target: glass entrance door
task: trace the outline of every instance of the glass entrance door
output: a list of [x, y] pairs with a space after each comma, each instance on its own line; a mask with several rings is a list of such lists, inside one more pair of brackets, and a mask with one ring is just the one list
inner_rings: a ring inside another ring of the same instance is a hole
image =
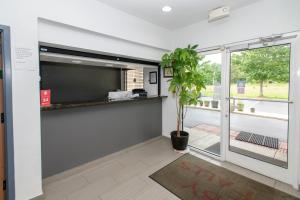
[[283, 45], [270, 46], [232, 52], [230, 56], [230, 121], [230, 134], [229, 147], [230, 151], [238, 153], [246, 156], [282, 167], [287, 168], [288, 164], [288, 139], [289, 131], [288, 127], [289, 121], [289, 104], [290, 72], [290, 44], [281, 44]]
[[226, 160], [265, 175], [298, 187], [298, 170], [299, 160], [298, 156], [299, 150], [298, 146], [294, 141], [300, 140], [297, 132], [295, 119], [296, 115], [295, 106], [295, 99], [296, 83], [299, 78], [296, 74], [299, 66], [295, 64], [299, 50], [299, 41], [296, 39], [292, 40], [284, 40], [270, 44], [256, 44], [247, 48], [231, 50], [227, 50], [227, 67], [226, 71], [227, 77], [226, 85], [227, 101], [226, 105], [227, 109], [224, 119], [227, 125], [226, 150]]
[[184, 129], [190, 133], [189, 146], [197, 150], [200, 150], [220, 157], [221, 131], [222, 133], [221, 122], [221, 107], [222, 103], [221, 98], [222, 89], [223, 89], [221, 82], [222, 66], [222, 53], [219, 51], [200, 53], [203, 58], [200, 64], [201, 68], [205, 77], [206, 89], [200, 94], [198, 104], [195, 106], [188, 106], [186, 109], [186, 113], [184, 123]]

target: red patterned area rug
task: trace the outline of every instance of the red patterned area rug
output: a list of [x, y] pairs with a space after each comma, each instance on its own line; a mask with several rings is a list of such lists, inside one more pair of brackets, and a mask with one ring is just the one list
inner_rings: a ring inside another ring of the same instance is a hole
[[260, 183], [216, 165], [210, 163], [189, 154], [185, 154], [173, 162], [151, 175], [150, 177], [155, 181], [183, 200], [296, 200], [297, 198], [268, 186]]

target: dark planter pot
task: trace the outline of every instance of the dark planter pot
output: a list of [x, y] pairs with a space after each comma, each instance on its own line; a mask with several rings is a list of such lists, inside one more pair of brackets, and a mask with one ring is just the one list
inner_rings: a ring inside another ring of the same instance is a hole
[[209, 107], [210, 103], [210, 101], [204, 101], [204, 105], [205, 107]]
[[173, 148], [177, 150], [185, 150], [187, 148], [189, 136], [189, 133], [184, 131], [180, 131], [180, 137], [177, 137], [177, 131], [172, 131], [171, 134], [171, 139]]
[[219, 102], [214, 100], [212, 101], [211, 102], [212, 108], [218, 108]]
[[237, 104], [237, 107], [238, 111], [243, 112], [244, 110], [244, 104]]
[[200, 106], [203, 106], [203, 101], [201, 101], [199, 102]]

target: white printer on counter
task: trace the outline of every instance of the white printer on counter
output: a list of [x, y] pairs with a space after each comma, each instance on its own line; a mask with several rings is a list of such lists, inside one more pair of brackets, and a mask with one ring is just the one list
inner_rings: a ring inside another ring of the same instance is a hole
[[109, 92], [108, 94], [108, 98], [110, 101], [125, 100], [137, 97], [139, 96], [138, 94], [134, 94], [130, 91], [117, 91], [115, 92]]

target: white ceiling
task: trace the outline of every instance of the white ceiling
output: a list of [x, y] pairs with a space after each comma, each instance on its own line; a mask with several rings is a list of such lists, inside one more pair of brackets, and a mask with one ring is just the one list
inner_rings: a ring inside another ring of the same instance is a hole
[[[175, 29], [189, 25], [208, 18], [208, 11], [221, 6], [227, 5], [230, 6], [232, 11], [233, 10], [262, 0], [97, 0], [108, 5], [145, 20], [152, 23], [168, 29]], [[172, 7], [172, 12], [168, 13], [163, 13], [161, 10], [164, 5], [168, 5]]]

